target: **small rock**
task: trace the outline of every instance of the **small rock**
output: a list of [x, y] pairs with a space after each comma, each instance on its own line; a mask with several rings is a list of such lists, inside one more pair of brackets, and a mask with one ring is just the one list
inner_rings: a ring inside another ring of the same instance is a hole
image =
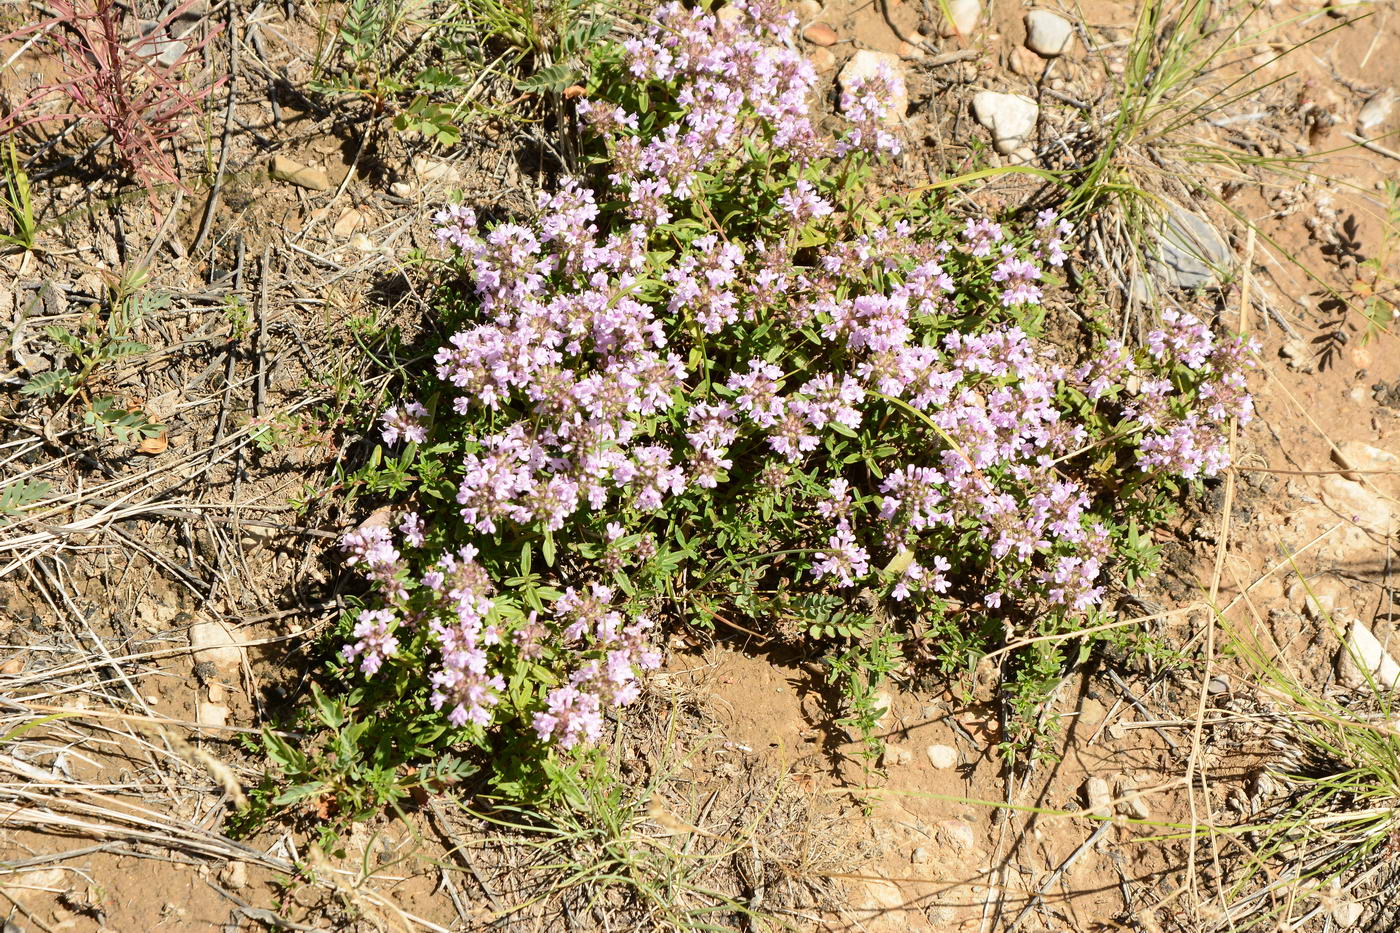
[[208, 701], [212, 703], [219, 704], [224, 702], [227, 692], [226, 688], [219, 681], [214, 681], [209, 684], [207, 689]]
[[913, 759], [912, 751], [902, 746], [892, 745], [887, 745], [882, 755], [882, 765], [886, 768], [896, 767], [909, 764]]
[[1007, 157], [1008, 164], [1013, 165], [1026, 165], [1031, 164], [1035, 161], [1036, 155], [1035, 151], [1028, 146], [1020, 146], [1011, 152]]
[[950, 819], [938, 822], [936, 830], [936, 838], [949, 848], [965, 857], [976, 848], [977, 840], [975, 831], [972, 825], [964, 820]]
[[810, 22], [822, 14], [823, 9], [821, 3], [816, 0], [800, 0], [796, 6], [796, 12], [801, 22]]
[[1211, 695], [1221, 695], [1230, 692], [1230, 682], [1228, 677], [1224, 675], [1214, 675], [1209, 680], [1207, 684], [1207, 692]]
[[243, 657], [243, 651], [236, 637], [231, 630], [218, 620], [207, 620], [192, 624], [189, 631], [190, 646], [194, 649], [195, 664], [210, 663], [219, 671], [230, 673], [239, 671]]
[[1400, 666], [1375, 637], [1370, 630], [1358, 620], [1353, 619], [1346, 643], [1339, 654], [1339, 674], [1343, 682], [1358, 688], [1372, 681], [1379, 687], [1393, 688], [1400, 679]]
[[0, 675], [11, 676], [21, 673], [24, 669], [24, 662], [18, 655], [7, 659], [0, 664]]
[[[435, 182], [450, 183], [458, 180], [457, 168], [448, 162], [423, 156], [415, 156], [412, 161], [412, 166], [418, 177], [427, 182]], [[734, 9], [732, 6], [725, 9]]]
[[823, 23], [816, 23], [806, 28], [802, 36], [810, 43], [823, 48], [832, 46], [839, 41], [839, 37], [833, 28]]
[[916, 847], [911, 854], [911, 860], [913, 864], [927, 864], [931, 859], [931, 854], [926, 847]]
[[844, 92], [851, 90], [855, 82], [862, 82], [875, 76], [885, 68], [892, 77], [894, 86], [885, 119], [891, 121], [903, 119], [908, 106], [908, 97], [903, 65], [899, 57], [893, 53], [859, 50], [843, 66], [838, 76], [838, 82]]
[[926, 753], [932, 765], [939, 769], [949, 769], [955, 767], [959, 759], [956, 749], [946, 745], [936, 744], [927, 747]]
[[1111, 819], [1113, 815], [1112, 795], [1108, 781], [1101, 777], [1094, 776], [1087, 779], [1082, 787], [1086, 805], [1093, 815], [1102, 819]]
[[229, 887], [235, 890], [241, 890], [248, 886], [247, 867], [243, 861], [232, 861], [219, 874], [220, 879]]
[[1045, 64], [1044, 60], [1030, 50], [1020, 45], [1011, 50], [1008, 57], [1008, 66], [1013, 73], [1025, 77], [1038, 80], [1044, 71]]
[[886, 723], [891, 711], [893, 702], [892, 696], [887, 692], [876, 693], [872, 701], [872, 711], [876, 718], [877, 727], [883, 728]]
[[921, 33], [915, 31], [910, 33], [907, 40], [900, 43], [898, 54], [901, 59], [918, 62], [927, 58], [927, 53], [924, 44], [926, 40]]
[[1150, 820], [1150, 811], [1144, 797], [1137, 793], [1138, 789], [1136, 782], [1130, 777], [1125, 775], [1120, 775], [1117, 784], [1118, 797], [1122, 798], [1119, 804], [1120, 812], [1134, 819], [1141, 820]]
[[1322, 502], [1345, 520], [1351, 521], [1365, 530], [1384, 536], [1398, 529], [1392, 504], [1370, 489], [1343, 476], [1334, 474], [1324, 478], [1321, 493]]
[[413, 191], [413, 187], [408, 182], [401, 181], [391, 183], [389, 187], [390, 193], [396, 197], [403, 198], [411, 198]]
[[209, 702], [198, 704], [196, 720], [200, 725], [208, 727], [223, 727], [227, 725], [230, 713], [229, 709], [225, 705]]
[[1394, 90], [1390, 88], [1384, 88], [1369, 99], [1359, 111], [1356, 124], [1358, 132], [1365, 133], [1384, 124], [1389, 117], [1394, 107], [1396, 96]]
[[819, 73], [825, 73], [834, 69], [836, 65], [836, 58], [833, 52], [828, 49], [819, 47], [814, 49], [809, 53], [808, 58], [815, 70]]
[[285, 156], [277, 155], [271, 159], [269, 174], [271, 178], [311, 190], [326, 190], [333, 186], [327, 173], [322, 169], [304, 166]]
[[1203, 217], [1178, 206], [1173, 204], [1162, 219], [1157, 232], [1158, 254], [1152, 257], [1150, 265], [1154, 274], [1167, 285], [1185, 289], [1196, 289], [1214, 284], [1217, 279], [1216, 269], [1225, 265], [1229, 258], [1229, 251], [1221, 237]]
[[336, 221], [332, 228], [332, 234], [343, 239], [352, 235], [360, 225], [364, 216], [357, 210], [352, 208], [345, 211]]
[[1369, 0], [1328, 0], [1327, 5], [1329, 14], [1335, 17], [1344, 17], [1353, 12], [1351, 8], [1355, 7]]
[[1388, 451], [1360, 442], [1339, 443], [1330, 455], [1334, 463], [1343, 468], [1343, 475], [1346, 479], [1363, 484], [1373, 483], [1388, 494], [1393, 494], [1389, 487], [1396, 487], [1393, 492], [1400, 492], [1400, 457]]
[[1307, 342], [1300, 338], [1293, 338], [1284, 343], [1279, 352], [1280, 357], [1284, 360], [1289, 369], [1307, 374], [1315, 371], [1312, 352]]
[[1334, 575], [1326, 574], [1305, 581], [1300, 579], [1290, 586], [1286, 595], [1292, 608], [1297, 612], [1316, 621], [1329, 620], [1347, 598], [1350, 592], [1344, 581]]
[[945, 10], [947, 18], [940, 24], [939, 34], [944, 37], [960, 36], [965, 37], [971, 34], [978, 24], [981, 16], [981, 0], [946, 0], [946, 3], [940, 2], [939, 6]]
[[1342, 931], [1350, 929], [1359, 923], [1364, 912], [1363, 905], [1355, 900], [1341, 900], [1334, 904], [1331, 910], [1332, 919]]
[[1074, 38], [1072, 25], [1064, 18], [1048, 10], [1032, 10], [1026, 14], [1024, 19], [1027, 33], [1025, 46], [1044, 58], [1051, 58], [1064, 54], [1072, 47]]
[[972, 102], [973, 114], [978, 123], [991, 132], [997, 152], [1007, 155], [1027, 144], [1038, 120], [1038, 107], [1033, 99], [1024, 95], [985, 91], [975, 94]]
[[356, 233], [350, 238], [349, 245], [354, 249], [361, 252], [376, 252], [380, 247], [364, 233]]

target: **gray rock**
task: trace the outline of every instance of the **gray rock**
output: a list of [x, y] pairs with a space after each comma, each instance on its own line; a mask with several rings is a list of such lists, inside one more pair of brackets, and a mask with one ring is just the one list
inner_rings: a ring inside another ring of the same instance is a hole
[[883, 66], [894, 78], [894, 92], [891, 97], [889, 111], [886, 116], [890, 120], [903, 119], [908, 107], [908, 97], [903, 64], [900, 58], [893, 53], [859, 50], [844, 65], [838, 75], [838, 82], [843, 92], [850, 90], [854, 82], [867, 80], [875, 76]]
[[1025, 23], [1027, 34], [1025, 46], [1041, 56], [1047, 58], [1056, 57], [1070, 50], [1074, 37], [1071, 23], [1059, 15], [1047, 10], [1032, 10], [1025, 15]]
[[1193, 289], [1211, 286], [1218, 282], [1217, 269], [1225, 266], [1229, 258], [1228, 248], [1220, 236], [1204, 218], [1176, 205], [1171, 205], [1156, 232], [1157, 253], [1148, 260], [1151, 271], [1163, 284], [1173, 287]]
[[1024, 95], [984, 91], [975, 95], [972, 102], [973, 114], [978, 123], [991, 132], [996, 150], [1003, 155], [1008, 155], [1027, 145], [1035, 129], [1038, 118], [1038, 106], [1033, 99]]

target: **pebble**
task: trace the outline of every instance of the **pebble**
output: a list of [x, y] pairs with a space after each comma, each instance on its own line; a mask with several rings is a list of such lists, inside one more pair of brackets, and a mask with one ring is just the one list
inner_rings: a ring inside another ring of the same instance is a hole
[[1319, 576], [1306, 581], [1297, 580], [1289, 588], [1287, 594], [1291, 607], [1297, 612], [1316, 621], [1324, 621], [1331, 618], [1348, 595], [1349, 591], [1345, 583], [1338, 577], [1329, 574]]
[[200, 725], [208, 727], [223, 727], [227, 725], [230, 713], [229, 709], [225, 705], [209, 702], [198, 704], [196, 719]]
[[326, 190], [333, 186], [329, 176], [324, 170], [303, 165], [285, 156], [277, 155], [271, 159], [269, 174], [272, 179], [288, 183], [311, 190]]
[[911, 861], [915, 864], [927, 864], [931, 859], [931, 853], [927, 848], [922, 846], [914, 849], [911, 855]]
[[927, 747], [926, 752], [928, 759], [934, 767], [940, 769], [949, 769], [955, 767], [958, 762], [958, 755], [957, 750], [947, 745], [935, 744]]
[[1083, 793], [1087, 807], [1094, 816], [1104, 819], [1111, 819], [1113, 815], [1112, 794], [1107, 780], [1098, 776], [1092, 776], [1087, 779], [1083, 786]]
[[5, 675], [7, 676], [19, 674], [24, 670], [24, 662], [20, 657], [16, 656], [8, 659], [0, 664], [0, 675]]
[[1136, 783], [1130, 776], [1120, 775], [1117, 784], [1118, 797], [1123, 798], [1119, 804], [1120, 811], [1125, 815], [1138, 820], [1149, 820], [1151, 815], [1145, 797], [1137, 793], [1138, 788]]
[[892, 745], [887, 745], [882, 755], [882, 765], [887, 768], [910, 764], [914, 758], [911, 750], [902, 746]]
[[823, 73], [828, 72], [834, 69], [836, 65], [836, 58], [834, 54], [830, 49], [817, 47], [807, 56], [814, 68], [819, 73]]
[[[424, 156], [415, 156], [412, 161], [412, 166], [418, 177], [427, 182], [454, 182], [458, 180], [458, 173], [456, 167], [449, 162]], [[723, 9], [736, 9], [731, 6]]]
[[807, 28], [803, 33], [804, 38], [809, 42], [817, 46], [825, 48], [836, 44], [839, 40], [837, 33], [829, 26], [823, 23], [815, 23]]
[[1003, 155], [1008, 155], [1025, 146], [1034, 130], [1038, 119], [1038, 107], [1033, 99], [1024, 95], [985, 91], [975, 94], [972, 102], [973, 114], [978, 123], [991, 132], [996, 150]]
[[1324, 504], [1344, 520], [1351, 521], [1361, 528], [1379, 535], [1388, 535], [1397, 529], [1396, 517], [1390, 503], [1368, 488], [1343, 476], [1334, 474], [1325, 477], [1322, 484], [1321, 497]]
[[410, 198], [413, 193], [413, 187], [407, 182], [402, 181], [392, 182], [389, 187], [390, 193], [396, 197], [403, 198]]
[[849, 90], [853, 82], [866, 80], [876, 75], [883, 65], [894, 77], [894, 87], [886, 117], [887, 121], [903, 119], [908, 106], [908, 95], [904, 75], [904, 67], [899, 57], [893, 53], [872, 51], [863, 49], [856, 52], [845, 64], [838, 75], [838, 81], [843, 91]]
[[359, 211], [352, 208], [345, 211], [336, 221], [332, 228], [332, 233], [339, 238], [346, 238], [355, 232], [362, 222], [363, 216]]
[[977, 842], [975, 830], [971, 824], [963, 820], [955, 819], [949, 819], [938, 822], [936, 830], [936, 838], [962, 858], [966, 858], [976, 847]]
[[232, 861], [220, 873], [220, 879], [229, 887], [235, 890], [240, 890], [248, 886], [247, 867], [243, 861]]
[[1365, 133], [1384, 124], [1391, 114], [1395, 104], [1396, 96], [1394, 90], [1390, 88], [1384, 88], [1371, 97], [1362, 107], [1359, 111], [1356, 124], [1358, 132]]
[[1155, 276], [1167, 285], [1185, 289], [1196, 289], [1214, 284], [1217, 279], [1216, 269], [1225, 266], [1229, 259], [1229, 250], [1219, 235], [1205, 219], [1193, 212], [1172, 204], [1163, 218], [1157, 233], [1158, 254], [1153, 257], [1150, 265]]
[[1307, 374], [1315, 371], [1311, 349], [1306, 341], [1300, 338], [1293, 338], [1284, 343], [1279, 351], [1279, 355], [1285, 362], [1289, 369]]
[[944, 37], [961, 36], [966, 37], [975, 29], [981, 19], [981, 0], [949, 0], [940, 4], [946, 12], [946, 18], [940, 25], [939, 34]]
[[1057, 14], [1047, 10], [1031, 10], [1024, 17], [1027, 34], [1025, 46], [1044, 58], [1051, 58], [1064, 54], [1072, 47], [1074, 39], [1072, 24]]
[[[1342, 476], [1351, 481], [1362, 483], [1371, 482], [1383, 489], [1400, 481], [1400, 458], [1390, 452], [1362, 442], [1351, 441], [1339, 444], [1331, 453], [1331, 460], [1343, 469]], [[1392, 476], [1373, 471], [1394, 471]]]
[[800, 22], [809, 22], [822, 14], [823, 10], [821, 3], [816, 0], [800, 0], [796, 6], [796, 11]]
[[1039, 79], [1044, 70], [1044, 60], [1030, 50], [1022, 46], [1017, 46], [1010, 51], [1008, 58], [1008, 66], [1013, 73], [1028, 78]]
[[207, 620], [192, 624], [189, 631], [190, 646], [194, 649], [194, 664], [210, 663], [218, 671], [229, 673], [237, 672], [241, 666], [243, 651], [235, 635], [219, 620]]
[[1381, 644], [1370, 630], [1358, 620], [1353, 619], [1346, 643], [1339, 654], [1339, 674], [1344, 683], [1358, 688], [1372, 681], [1379, 687], [1392, 688], [1400, 681], [1400, 666]]
[[1358, 925], [1365, 911], [1361, 903], [1351, 900], [1343, 900], [1336, 903], [1331, 910], [1331, 917], [1340, 929], [1346, 930]]
[[1214, 675], [1209, 680], [1207, 684], [1207, 692], [1211, 695], [1221, 695], [1230, 692], [1230, 681], [1227, 675]]

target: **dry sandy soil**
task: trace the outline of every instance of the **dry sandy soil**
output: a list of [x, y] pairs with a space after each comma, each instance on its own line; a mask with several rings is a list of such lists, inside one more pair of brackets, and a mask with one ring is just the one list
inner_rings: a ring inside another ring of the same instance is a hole
[[[52, 225], [40, 255], [0, 257], [0, 318], [8, 333], [7, 394], [54, 362], [41, 327], [78, 324], [112, 275], [144, 255], [154, 256], [152, 287], [172, 296], [140, 325], [151, 352], [111, 366], [101, 386], [166, 425], [165, 444], [145, 454], [15, 393], [0, 403], [0, 483], [45, 479], [52, 489], [39, 508], [0, 528], [0, 882], [6, 930], [625, 929], [662, 925], [590, 887], [557, 885], [558, 855], [534, 832], [489, 826], [452, 796], [361, 825], [335, 856], [319, 854], [312, 825], [284, 825], [239, 842], [227, 836], [226, 817], [262, 765], [239, 744], [302, 689], [303, 660], [341, 603], [332, 541], [365, 513], [337, 495], [339, 470], [364, 450], [344, 426], [382, 402], [387, 377], [362, 378], [365, 319], [397, 322], [412, 340], [424, 328], [422, 295], [401, 257], [431, 244], [429, 214], [453, 191], [503, 212], [526, 208], [539, 176], [531, 130], [483, 118], [449, 160], [414, 151], [392, 133], [366, 138], [352, 112], [302, 94], [326, 8], [241, 1], [216, 5], [209, 21], [231, 26], [208, 53], [219, 70], [230, 47], [239, 80], [211, 96], [208, 131], [181, 150], [188, 165], [218, 164], [220, 185], [176, 202], [110, 199], [101, 149], [70, 165], [53, 154], [35, 163], [36, 199]], [[1255, 70], [1257, 88], [1188, 132], [1228, 152], [1296, 160], [1290, 171], [1216, 165], [1192, 170], [1218, 200], [1193, 204], [1230, 242], [1231, 286], [1174, 298], [1262, 340], [1257, 421], [1240, 434], [1235, 478], [1209, 489], [1160, 535], [1166, 564], [1160, 577], [1118, 607], [1167, 648], [1142, 655], [1098, 655], [1061, 684], [1044, 711], [1049, 739], [1010, 767], [999, 755], [998, 658], [949, 683], [906, 672], [890, 687], [881, 763], [863, 760], [814, 664], [753, 640], [678, 641], [621, 756], [642, 793], [627, 845], [680, 851], [699, 867], [691, 880], [757, 907], [756, 928], [903, 930], [1210, 930], [1230, 927], [1219, 889], [1242, 859], [1240, 842], [1185, 830], [1232, 826], [1267, 808], [1279, 789], [1262, 778], [1290, 746], [1249, 670], [1231, 656], [1231, 639], [1248, 638], [1316, 691], [1356, 689], [1355, 674], [1338, 665], [1337, 620], [1360, 620], [1384, 643], [1394, 635], [1388, 516], [1400, 490], [1385, 472], [1342, 477], [1333, 458], [1357, 442], [1400, 453], [1400, 354], [1389, 332], [1363, 340], [1364, 321], [1341, 302], [1364, 296], [1370, 276], [1359, 263], [1388, 249], [1383, 182], [1400, 174], [1397, 157], [1356, 147], [1348, 137], [1366, 100], [1400, 81], [1400, 17], [1392, 3], [1362, 7], [1351, 25], [1309, 0], [1280, 0], [1257, 10], [1210, 82]], [[804, 44], [829, 79], [856, 48], [903, 53], [910, 92], [909, 151], [889, 186], [914, 186], [966, 168], [988, 139], [967, 111], [975, 90], [1009, 90], [1037, 97], [1044, 112], [1039, 156], [1054, 168], [1056, 139], [1113, 94], [1135, 10], [1100, 0], [1059, 9], [1081, 28], [1075, 51], [1049, 64], [1024, 50], [1023, 6], [997, 2], [973, 31], [909, 47], [915, 29], [934, 36], [937, 3], [835, 0], [804, 15], [833, 29], [834, 44]], [[1349, 892], [1285, 907], [1300, 929], [1394, 929], [1380, 872]], [[48, 77], [47, 63], [29, 51], [0, 76], [9, 102]], [[273, 154], [325, 171], [325, 187], [302, 188], [268, 178]], [[1006, 181], [966, 190], [984, 208], [1018, 203], [1029, 183]], [[1121, 819], [1092, 820], [1083, 794], [1091, 777], [1107, 781]], [[573, 853], [606, 867], [606, 842], [590, 837]], [[1308, 606], [1299, 577], [1330, 601], [1328, 614]], [[1372, 139], [1400, 130], [1399, 113], [1365, 133]], [[260, 448], [254, 435], [270, 423], [281, 442]]]

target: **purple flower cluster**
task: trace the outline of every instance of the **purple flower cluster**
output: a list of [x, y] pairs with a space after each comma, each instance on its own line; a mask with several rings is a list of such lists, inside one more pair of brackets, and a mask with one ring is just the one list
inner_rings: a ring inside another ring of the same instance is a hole
[[652, 621], [642, 618], [626, 626], [622, 614], [611, 608], [612, 590], [596, 583], [584, 594], [570, 588], [554, 603], [553, 610], [565, 644], [590, 656], [569, 675], [567, 683], [548, 692], [545, 710], [534, 714], [533, 723], [537, 736], [567, 749], [581, 742], [592, 743], [600, 737], [605, 709], [626, 707], [640, 697], [639, 672], [659, 668], [662, 658], [645, 640]]
[[[1006, 320], [1042, 299], [1043, 268], [1063, 265], [1072, 226], [1049, 210], [1038, 215], [1029, 239], [987, 218], [971, 219], [945, 241], [899, 216], [885, 222], [837, 211], [834, 183], [812, 164], [817, 157], [898, 152], [890, 100], [901, 91], [887, 73], [848, 87], [842, 105], [852, 126], [834, 147], [814, 130], [808, 109], [815, 75], [790, 45], [792, 17], [767, 0], [739, 0], [732, 20], [671, 4], [625, 50], [636, 78], [666, 83], [674, 116], [643, 132], [638, 116], [603, 101], [579, 101], [577, 110], [608, 150], [610, 173], [596, 190], [573, 178], [538, 200], [536, 219], [483, 228], [470, 208], [449, 206], [437, 215], [439, 242], [459, 254], [480, 313], [435, 353], [435, 365], [453, 415], [460, 420], [454, 520], [437, 525], [412, 511], [396, 527], [372, 526], [345, 536], [346, 559], [377, 586], [387, 607], [361, 614], [344, 656], [372, 675], [407, 642], [426, 649], [432, 703], [455, 725], [491, 726], [517, 663], [552, 664], [556, 678], [525, 711], [539, 739], [565, 749], [600, 738], [607, 713], [636, 701], [642, 673], [660, 665], [647, 616], [617, 607], [609, 586], [581, 585], [526, 615], [497, 587], [473, 545], [433, 554], [426, 542], [488, 536], [567, 534], [594, 563], [582, 579], [606, 579], [647, 562], [670, 540], [653, 517], [697, 513], [694, 497], [726, 485], [806, 503], [781, 547], [802, 553], [808, 581], [887, 592], [895, 601], [980, 591], [982, 603], [1080, 612], [1098, 602], [1113, 540], [1088, 491], [1062, 467], [1092, 438], [1061, 400], [1069, 388], [1129, 419], [1143, 470], [1210, 476], [1226, 465], [1225, 426], [1252, 413], [1245, 381], [1250, 345], [1220, 338], [1188, 315], [1168, 312], [1142, 352], [1112, 341], [1070, 368]], [[722, 176], [768, 207], [730, 229], [711, 215], [706, 192]], [[426, 441], [428, 411], [411, 401], [382, 416], [385, 442]], [[970, 333], [955, 328], [971, 301], [984, 317]], [[754, 171], [754, 145], [771, 155]]]

